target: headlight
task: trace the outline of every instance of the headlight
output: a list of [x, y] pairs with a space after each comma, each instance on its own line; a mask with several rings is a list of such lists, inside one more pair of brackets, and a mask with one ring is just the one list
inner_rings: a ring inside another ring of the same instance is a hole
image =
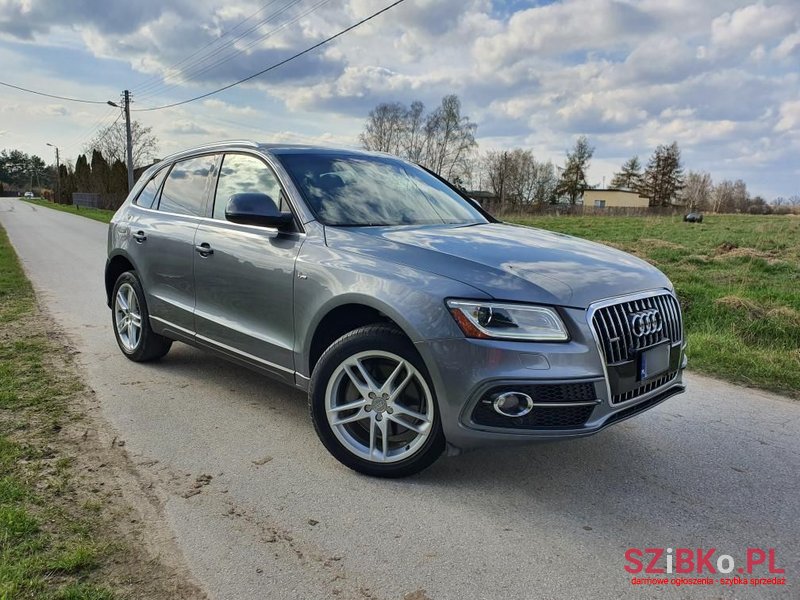
[[567, 341], [569, 337], [565, 326], [555, 310], [539, 306], [464, 300], [447, 300], [447, 306], [461, 329], [468, 338], [490, 338], [532, 341]]

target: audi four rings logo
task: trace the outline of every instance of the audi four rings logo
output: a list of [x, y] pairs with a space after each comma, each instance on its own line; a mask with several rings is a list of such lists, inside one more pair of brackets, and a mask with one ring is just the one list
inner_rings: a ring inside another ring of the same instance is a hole
[[660, 311], [656, 309], [650, 309], [634, 313], [629, 316], [632, 333], [637, 337], [641, 337], [660, 332], [663, 327], [663, 322]]

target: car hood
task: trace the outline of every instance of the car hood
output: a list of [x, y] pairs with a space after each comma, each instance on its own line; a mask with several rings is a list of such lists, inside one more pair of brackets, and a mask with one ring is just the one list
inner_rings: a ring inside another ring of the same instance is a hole
[[326, 226], [326, 243], [331, 247], [405, 265], [460, 281], [478, 289], [497, 299], [569, 306], [583, 308], [598, 300], [646, 290], [672, 287], [666, 276], [648, 263], [629, 254], [604, 245], [561, 234], [528, 227], [499, 223], [463, 226], [454, 225], [346, 228]]

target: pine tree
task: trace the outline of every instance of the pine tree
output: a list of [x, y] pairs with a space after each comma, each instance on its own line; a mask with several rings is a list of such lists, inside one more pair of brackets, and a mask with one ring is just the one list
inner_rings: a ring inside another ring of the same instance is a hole
[[75, 166], [75, 183], [77, 192], [91, 192], [91, 171], [85, 154], [80, 154], [77, 159]]
[[91, 162], [91, 188], [94, 193], [104, 194], [109, 191], [110, 177], [110, 168], [107, 162], [99, 150], [93, 150]]
[[684, 187], [684, 178], [680, 152], [677, 143], [673, 142], [670, 146], [659, 145], [649, 160], [642, 181], [640, 193], [649, 197], [651, 206], [669, 206], [672, 200], [677, 198], [678, 194]]
[[575, 204], [578, 198], [583, 194], [585, 190], [590, 188], [587, 182], [587, 173], [594, 150], [589, 144], [586, 136], [582, 136], [577, 139], [574, 147], [572, 151], [567, 153], [567, 160], [556, 190], [557, 195], [567, 197], [571, 204]]
[[641, 166], [638, 156], [634, 156], [623, 164], [620, 172], [615, 173], [609, 187], [615, 189], [622, 189], [626, 190], [639, 191], [642, 177]]

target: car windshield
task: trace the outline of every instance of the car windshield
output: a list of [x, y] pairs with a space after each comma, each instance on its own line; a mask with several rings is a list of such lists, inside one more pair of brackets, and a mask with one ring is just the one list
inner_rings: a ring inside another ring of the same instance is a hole
[[388, 157], [376, 157], [353, 154], [311, 153], [285, 153], [277, 156], [322, 224], [337, 226], [346, 226], [448, 224], [470, 224], [485, 223], [487, 219], [466, 200], [445, 184], [422, 169]]

